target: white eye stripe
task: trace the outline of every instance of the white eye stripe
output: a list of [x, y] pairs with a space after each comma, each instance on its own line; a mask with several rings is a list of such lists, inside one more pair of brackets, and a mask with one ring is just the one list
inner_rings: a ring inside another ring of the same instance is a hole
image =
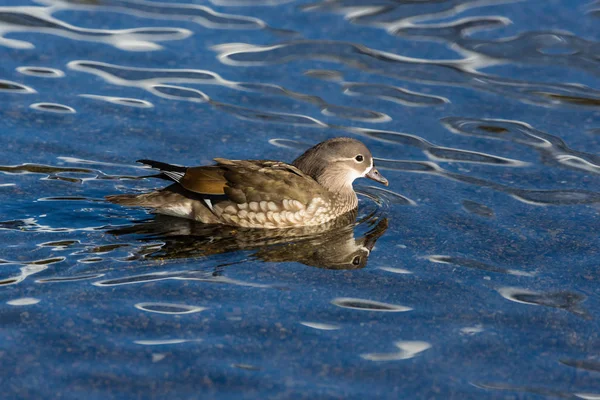
[[[355, 157], [339, 158], [335, 159], [335, 161], [353, 161], [357, 162], [356, 157], [355, 155]], [[363, 157], [363, 162], [366, 157], [364, 155]]]
[[[363, 174], [357, 176], [364, 177], [372, 170], [374, 166], [374, 162], [372, 157], [371, 156], [370, 162], [370, 166], [365, 170]], [[339, 158], [334, 161], [348, 161], [352, 160], [352, 161], [356, 162], [355, 158]]]
[[372, 170], [374, 166], [373, 162], [373, 158], [371, 158], [370, 166], [365, 171], [361, 176], [364, 177]]

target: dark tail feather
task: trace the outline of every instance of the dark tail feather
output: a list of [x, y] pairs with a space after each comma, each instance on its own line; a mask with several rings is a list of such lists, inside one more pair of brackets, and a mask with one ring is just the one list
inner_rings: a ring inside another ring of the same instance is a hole
[[109, 202], [116, 204], [131, 206], [143, 206], [145, 198], [141, 197], [145, 195], [127, 194], [123, 194], [119, 195], [113, 195], [105, 196], [105, 199]]
[[162, 171], [169, 171], [181, 173], [185, 174], [187, 167], [165, 163], [157, 161], [150, 160], [144, 159], [135, 161], [142, 164], [147, 165], [155, 169]]
[[107, 201], [112, 203], [129, 206], [134, 206], [155, 208], [159, 208], [181, 200], [182, 198], [181, 194], [172, 191], [172, 185], [162, 190], [139, 194], [127, 194], [111, 195], [104, 197]]

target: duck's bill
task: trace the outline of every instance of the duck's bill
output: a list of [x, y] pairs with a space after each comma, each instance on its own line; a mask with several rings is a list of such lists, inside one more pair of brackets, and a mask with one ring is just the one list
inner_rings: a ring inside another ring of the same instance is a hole
[[382, 184], [386, 186], [388, 186], [389, 183], [387, 179], [383, 177], [375, 167], [373, 167], [367, 175], [366, 173], [366, 177]]

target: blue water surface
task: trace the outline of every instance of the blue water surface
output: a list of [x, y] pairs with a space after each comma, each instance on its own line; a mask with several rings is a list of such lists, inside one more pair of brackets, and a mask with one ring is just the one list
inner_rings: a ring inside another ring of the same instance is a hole
[[[0, 0], [0, 351], [2, 399], [194, 399], [198, 398], [417, 399], [600, 399], [600, 3], [587, 1], [214, 0], [149, 1], [143, 0]], [[143, 158], [184, 165], [211, 164], [213, 157], [292, 160], [310, 146], [337, 135], [361, 139], [376, 157], [376, 165], [391, 183], [387, 189], [361, 179], [354, 183], [360, 198], [358, 222], [346, 230], [307, 238], [271, 237], [229, 231], [208, 235], [196, 223], [156, 217], [145, 210], [108, 204], [103, 196], [145, 191], [165, 185], [134, 161]]]

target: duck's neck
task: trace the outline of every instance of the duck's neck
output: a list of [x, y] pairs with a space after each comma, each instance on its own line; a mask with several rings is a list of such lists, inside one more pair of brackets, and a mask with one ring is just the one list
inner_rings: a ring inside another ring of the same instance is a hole
[[294, 161], [293, 165], [300, 169], [301, 171], [315, 179], [319, 184], [330, 192], [332, 198], [335, 202], [337, 207], [339, 207], [345, 212], [355, 209], [358, 205], [358, 200], [353, 188], [352, 183], [357, 176], [353, 176], [350, 171], [342, 167], [335, 167], [330, 165], [326, 168], [320, 163], [312, 159], [310, 154], [307, 152]]
[[341, 213], [345, 213], [352, 210], [356, 209], [358, 206], [358, 200], [355, 192], [351, 186], [340, 191], [333, 192], [333, 198], [336, 204], [336, 206], [340, 208]]
[[319, 175], [316, 179], [319, 184], [327, 189], [332, 193], [332, 197], [338, 207], [342, 208], [342, 212], [346, 212], [355, 209], [358, 205], [358, 200], [352, 185], [353, 179], [344, 175], [344, 174], [334, 170], [324, 171], [320, 176]]

